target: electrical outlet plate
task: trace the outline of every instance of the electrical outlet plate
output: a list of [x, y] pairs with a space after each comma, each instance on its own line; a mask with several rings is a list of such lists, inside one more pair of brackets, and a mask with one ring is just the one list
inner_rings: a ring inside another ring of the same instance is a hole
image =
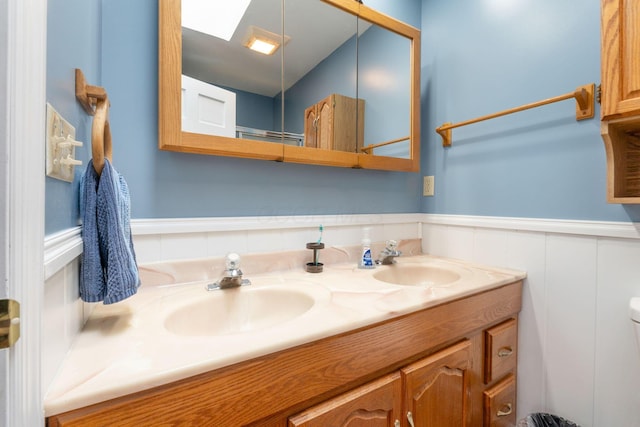
[[51, 177], [69, 182], [74, 181], [74, 166], [82, 163], [75, 160], [75, 147], [83, 145], [75, 140], [75, 128], [60, 115], [51, 105], [47, 103], [46, 140], [46, 174]]
[[424, 176], [423, 179], [423, 196], [434, 196], [434, 176]]

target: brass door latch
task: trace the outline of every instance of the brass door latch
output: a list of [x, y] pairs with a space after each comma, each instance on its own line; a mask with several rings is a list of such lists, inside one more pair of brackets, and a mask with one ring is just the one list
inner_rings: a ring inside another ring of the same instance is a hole
[[17, 301], [8, 299], [0, 299], [0, 349], [4, 349], [12, 346], [20, 337], [20, 306]]

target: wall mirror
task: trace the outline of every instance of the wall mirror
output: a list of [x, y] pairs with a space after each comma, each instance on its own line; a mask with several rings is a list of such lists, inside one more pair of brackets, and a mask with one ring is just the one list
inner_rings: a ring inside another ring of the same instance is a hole
[[[410, 171], [419, 171], [419, 66], [420, 34], [418, 30], [352, 0], [297, 0], [293, 2], [278, 0], [249, 0], [229, 41], [200, 32], [183, 10], [181, 0], [159, 0], [159, 148], [164, 150], [358, 168]], [[258, 54], [244, 47], [251, 38], [274, 38], [280, 45], [273, 55]]]

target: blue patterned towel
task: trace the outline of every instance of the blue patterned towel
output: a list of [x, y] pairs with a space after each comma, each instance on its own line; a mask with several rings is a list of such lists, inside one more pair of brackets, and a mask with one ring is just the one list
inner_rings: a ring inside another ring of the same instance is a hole
[[84, 302], [97, 302], [102, 301], [106, 304], [116, 303], [135, 294], [140, 282], [130, 228], [130, 201], [128, 187], [124, 179], [112, 166], [107, 158], [100, 177], [96, 172], [91, 159], [80, 182], [80, 209], [83, 222], [82, 233], [84, 248], [81, 266], [80, 287], [80, 296]]

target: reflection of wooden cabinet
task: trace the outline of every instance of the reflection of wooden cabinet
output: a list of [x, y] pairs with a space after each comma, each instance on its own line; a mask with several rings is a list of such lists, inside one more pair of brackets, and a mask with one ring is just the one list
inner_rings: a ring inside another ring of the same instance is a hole
[[337, 94], [333, 94], [309, 107], [305, 111], [305, 118], [304, 131], [306, 147], [353, 152], [358, 152], [363, 145], [364, 131], [364, 100], [352, 98]]
[[640, 33], [636, 24], [640, 21], [640, 5], [637, 0], [601, 0], [601, 100], [602, 136], [605, 144], [607, 159], [607, 200], [611, 203], [640, 203], [640, 56], [638, 52], [640, 45]]

